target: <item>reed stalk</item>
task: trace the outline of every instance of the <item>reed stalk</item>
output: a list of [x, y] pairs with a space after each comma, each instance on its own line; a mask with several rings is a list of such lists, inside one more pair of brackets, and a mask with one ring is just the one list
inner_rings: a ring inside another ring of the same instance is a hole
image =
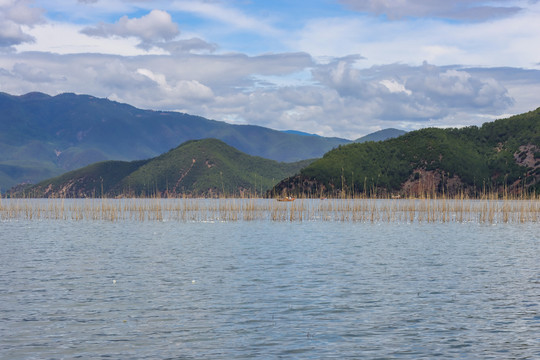
[[321, 200], [317, 199], [299, 199], [293, 202], [284, 203], [269, 199], [242, 198], [194, 199], [189, 198], [109, 199], [104, 198], [96, 199], [3, 199], [0, 203], [0, 220], [49, 220], [82, 221], [158, 221], [171, 220], [183, 222], [202, 221], [286, 221], [291, 222], [314, 221], [365, 222], [376, 223], [413, 222], [426, 223], [468, 222], [487, 223], [537, 223], [540, 219], [540, 200], [535, 197], [527, 198], [512, 198], [505, 193], [505, 199], [499, 200], [497, 195], [486, 194], [479, 200], [471, 200], [462, 194], [455, 198], [428, 196], [418, 199], [386, 199], [358, 198]]

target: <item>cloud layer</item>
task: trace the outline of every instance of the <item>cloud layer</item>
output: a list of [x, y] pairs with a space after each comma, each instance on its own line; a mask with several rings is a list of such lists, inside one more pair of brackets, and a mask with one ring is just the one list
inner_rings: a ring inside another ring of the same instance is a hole
[[522, 7], [515, 5], [516, 1], [502, 0], [487, 1], [483, 0], [462, 0], [444, 1], [422, 0], [404, 0], [398, 1], [376, 0], [339, 0], [344, 4], [357, 11], [368, 12], [380, 15], [385, 15], [391, 19], [401, 19], [405, 17], [424, 17], [428, 16], [448, 19], [461, 20], [482, 21], [490, 19], [504, 17], [513, 15], [522, 10]]
[[[180, 111], [235, 123], [247, 123], [279, 129], [293, 129], [352, 139], [383, 128], [394, 127], [409, 130], [427, 126], [451, 126], [478, 125], [487, 120], [540, 107], [536, 95], [540, 89], [540, 49], [530, 45], [540, 42], [539, 7], [536, 1], [473, 1], [439, 2], [416, 0], [404, 0], [387, 7], [388, 1], [339, 0], [314, 15], [303, 17], [302, 7], [297, 4], [285, 16], [296, 16], [298, 21], [285, 23], [277, 16], [288, 11], [281, 8], [237, 7], [222, 1], [80, 1], [68, 3], [63, 18], [79, 19], [58, 21], [47, 15], [61, 12], [61, 6], [42, 10], [25, 0], [0, 0], [0, 91], [16, 94], [38, 91], [54, 94], [65, 92], [84, 93], [128, 103], [143, 108]], [[314, 0], [310, 6], [328, 6], [329, 2]], [[236, 49], [268, 49], [264, 52], [234, 51]], [[386, 15], [390, 20], [369, 14]]]

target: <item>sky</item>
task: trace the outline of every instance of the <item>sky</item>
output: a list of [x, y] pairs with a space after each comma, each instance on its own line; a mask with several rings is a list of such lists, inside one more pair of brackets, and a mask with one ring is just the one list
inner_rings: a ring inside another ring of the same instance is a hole
[[236, 124], [258, 125], [278, 130], [293, 130], [352, 139], [389, 127], [410, 131], [425, 127], [458, 127], [474, 125], [537, 109], [540, 102], [540, 0], [199, 0], [0, 0], [0, 91], [18, 96], [36, 90], [52, 95], [68, 92], [93, 95], [146, 109], [178, 111]]

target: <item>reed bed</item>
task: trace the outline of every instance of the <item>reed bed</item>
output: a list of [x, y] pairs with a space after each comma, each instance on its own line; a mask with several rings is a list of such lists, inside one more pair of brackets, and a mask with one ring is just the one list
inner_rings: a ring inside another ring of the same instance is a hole
[[404, 223], [442, 223], [453, 222], [500, 223], [537, 223], [540, 219], [540, 199], [501, 200], [485, 199], [481, 200], [457, 199], [330, 199], [326, 200], [312, 199], [298, 199], [292, 202], [279, 202], [269, 199], [246, 199], [236, 198], [214, 199], [164, 199], [154, 198], [148, 199], [134, 198], [132, 199], [0, 199], [0, 220], [59, 220], [82, 221], [169, 221], [192, 222], [219, 221], [253, 221], [262, 220], [295, 222], [308, 221], [325, 221], [383, 223], [397, 222]]

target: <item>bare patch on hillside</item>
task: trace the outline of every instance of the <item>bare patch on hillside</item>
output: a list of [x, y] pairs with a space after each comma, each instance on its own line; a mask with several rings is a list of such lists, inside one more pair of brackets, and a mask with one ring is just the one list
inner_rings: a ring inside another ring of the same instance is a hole
[[451, 177], [445, 176], [439, 171], [435, 170], [415, 169], [410, 177], [402, 184], [401, 191], [407, 196], [422, 196], [428, 194], [440, 193], [443, 192], [451, 196], [455, 195], [464, 190], [464, 185], [459, 176], [454, 175]]
[[534, 155], [540, 153], [540, 150], [538, 146], [530, 144], [527, 145], [523, 145], [519, 147], [519, 150], [514, 153], [514, 158], [519, 165], [529, 167], [535, 169], [540, 168], [540, 160]]

